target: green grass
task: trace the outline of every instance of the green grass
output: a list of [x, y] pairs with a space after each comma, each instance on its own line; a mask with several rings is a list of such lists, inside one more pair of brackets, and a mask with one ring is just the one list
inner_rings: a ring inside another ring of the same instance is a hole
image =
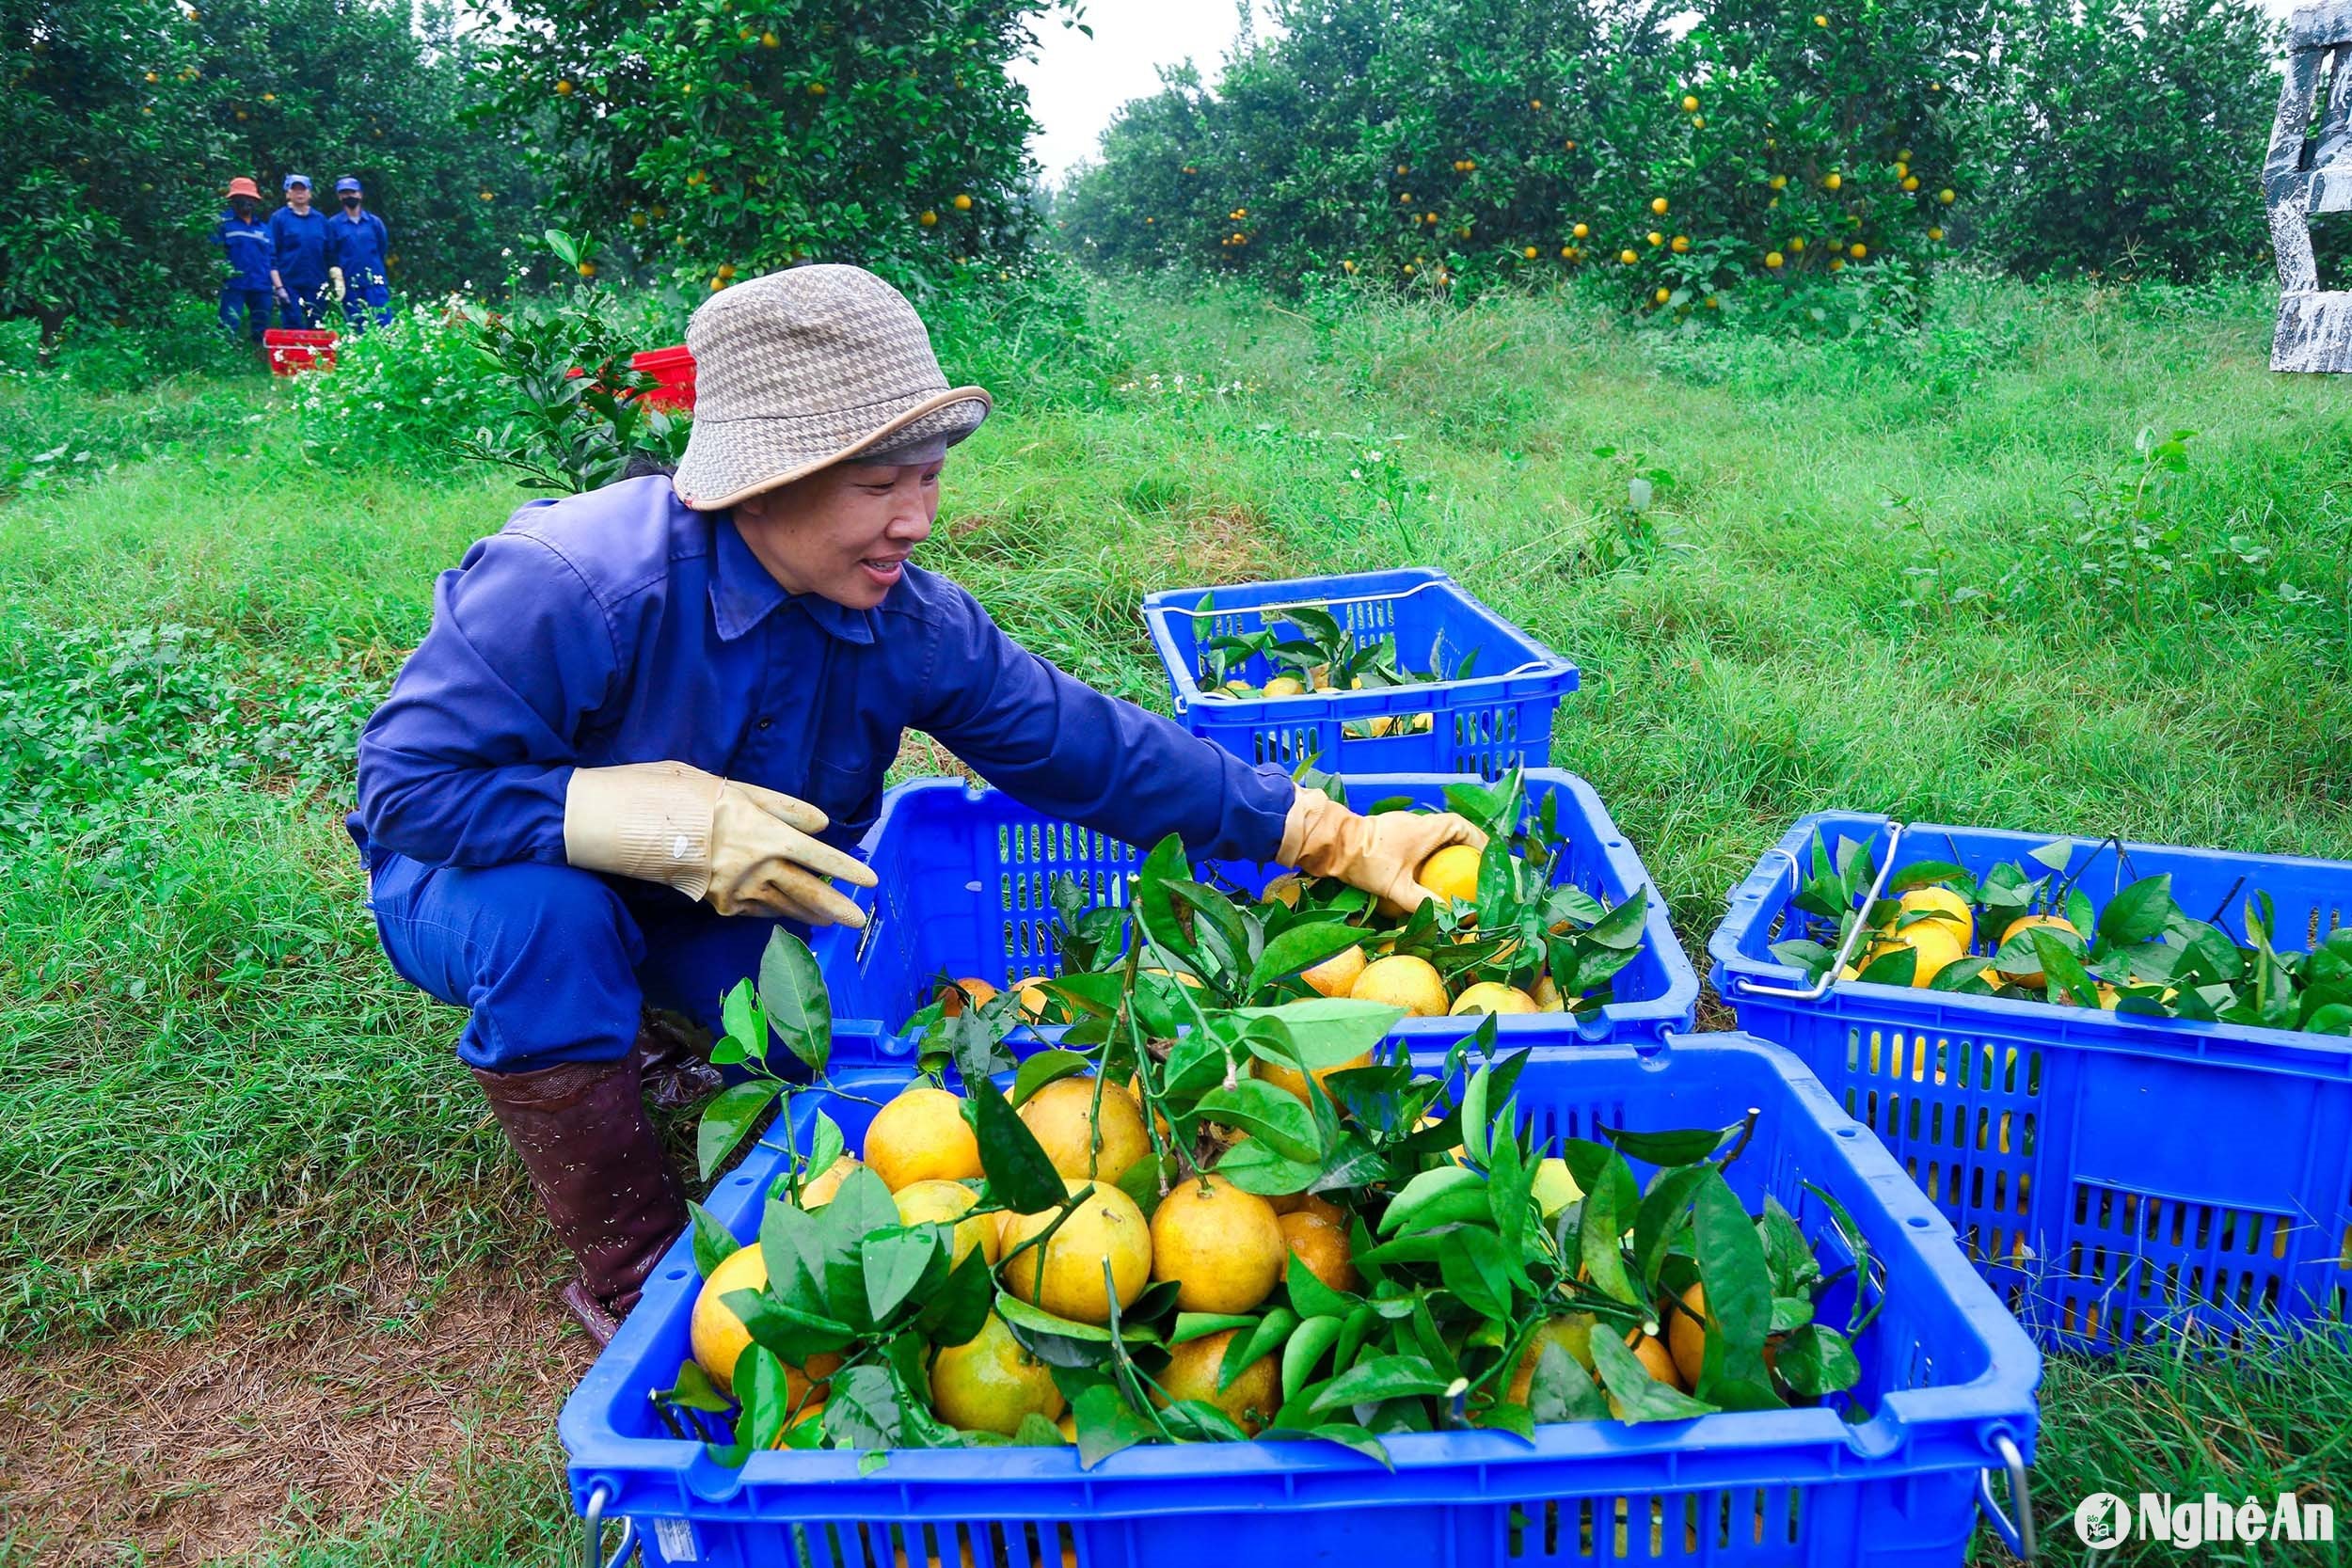
[[[1637, 338], [1570, 299], [1301, 314], [1244, 298], [1128, 297], [1106, 339], [1121, 368], [1093, 388], [1034, 343], [981, 356], [1001, 408], [954, 460], [928, 563], [968, 584], [1015, 634], [1109, 691], [1165, 703], [1136, 604], [1152, 587], [1423, 562], [1443, 566], [1585, 670], [1557, 728], [1553, 761], [1590, 777], [1644, 855], [1693, 949], [1762, 846], [1815, 808], [2342, 857], [2352, 837], [2352, 486], [2343, 468], [2352, 414], [2333, 383], [2267, 372], [2268, 301], [2260, 292], [2043, 290], [1954, 280], [1922, 339], [1876, 346]], [[203, 1331], [239, 1300], [301, 1303], [358, 1271], [401, 1264], [431, 1283], [485, 1262], [549, 1282], [560, 1275], [511, 1158], [450, 1051], [459, 1019], [399, 985], [376, 953], [341, 812], [354, 725], [427, 625], [432, 578], [522, 498], [500, 479], [435, 461], [315, 467], [279, 389], [247, 377], [105, 395], [24, 382], [0, 388], [0, 432], [94, 454], [0, 505], [0, 989], [11, 1001], [0, 1039], [0, 1340], [33, 1354], [136, 1329]], [[2328, 1484], [2352, 1356], [2318, 1346], [2285, 1378], [2265, 1358], [2124, 1375], [2104, 1367], [2055, 1368], [2042, 1496], [2071, 1498], [2160, 1451], [2191, 1491]], [[288, 1527], [282, 1560], [489, 1560], [550, 1550], [563, 1521], [548, 1470], [533, 1469], [481, 1508], [392, 1507], [356, 1537]], [[2140, 430], [2195, 430], [2188, 467], [2137, 510], [2117, 496]], [[1663, 475], [1653, 510], [1630, 520], [1626, 482], [1636, 468]]]

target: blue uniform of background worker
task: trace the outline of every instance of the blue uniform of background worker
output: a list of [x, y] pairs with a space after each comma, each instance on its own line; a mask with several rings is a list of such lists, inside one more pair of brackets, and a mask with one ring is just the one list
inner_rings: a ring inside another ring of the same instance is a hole
[[935, 518], [944, 454], [987, 416], [987, 393], [946, 385], [915, 311], [883, 281], [853, 266], [803, 266], [725, 290], [698, 309], [690, 326], [700, 404], [680, 470], [526, 506], [438, 581], [433, 626], [362, 733], [352, 833], [366, 856], [377, 928], [393, 967], [415, 986], [472, 1011], [458, 1043], [583, 1275], [564, 1295], [590, 1331], [605, 1337], [686, 1219], [680, 1194], [640, 1099], [649, 1064], [639, 1041], [644, 1003], [682, 1009], [717, 1034], [722, 992], [753, 974], [773, 925], [866, 924], [830, 878], [872, 887], [874, 875], [847, 851], [871, 824], [904, 729], [922, 728], [1025, 804], [1137, 844], [1177, 832], [1197, 855], [1286, 863], [1416, 905], [1415, 868], [1438, 847], [1480, 839], [1459, 817], [1356, 814], [1073, 679], [1007, 638], [967, 592], [908, 562]]
[[273, 250], [270, 278], [278, 301], [281, 326], [297, 329], [311, 327], [326, 315], [325, 304], [329, 283], [328, 230], [326, 216], [310, 206], [310, 181], [303, 174], [288, 174], [283, 184], [288, 202], [271, 215], [268, 226]]
[[342, 301], [344, 319], [355, 332], [364, 332], [372, 316], [375, 325], [390, 325], [388, 259], [389, 236], [382, 218], [364, 209], [361, 182], [352, 176], [339, 178], [335, 187], [342, 212], [328, 217], [330, 277]]
[[252, 342], [260, 344], [269, 323], [273, 292], [271, 277], [274, 246], [270, 232], [259, 214], [260, 191], [251, 178], [240, 177], [231, 180], [227, 192], [228, 205], [214, 231], [215, 242], [223, 247], [230, 273], [220, 291], [219, 314], [224, 328], [233, 335], [242, 325]]

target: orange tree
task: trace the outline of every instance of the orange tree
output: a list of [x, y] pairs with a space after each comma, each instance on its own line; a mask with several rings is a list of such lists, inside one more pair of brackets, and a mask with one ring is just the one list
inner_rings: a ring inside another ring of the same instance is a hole
[[804, 258], [860, 262], [904, 282], [943, 279], [978, 260], [1002, 264], [1019, 252], [1034, 222], [1021, 193], [1034, 171], [1024, 146], [1032, 126], [1025, 91], [1006, 68], [1034, 47], [1029, 24], [1054, 14], [1077, 26], [1073, 0], [514, 0], [507, 40], [497, 61], [499, 112], [512, 122], [546, 122], [542, 166], [552, 183], [551, 213], [572, 230], [594, 235], [625, 261], [709, 288]]
[[2276, 106], [2279, 42], [2275, 22], [2252, 0], [2097, 0], [2083, 7], [2053, 0], [2016, 0], [2005, 36], [2012, 83], [1991, 127], [1990, 201], [1972, 242], [2011, 271], [2029, 277], [2083, 271], [2188, 280], [2217, 271], [2250, 272], [2266, 264], [2270, 251], [2264, 200], [2254, 176], [2265, 155]]
[[1682, 314], [1718, 306], [1821, 320], [1820, 292], [1865, 278], [1905, 285], [1875, 295], [1916, 299], [1930, 253], [1972, 184], [1962, 165], [1962, 124], [1979, 72], [1986, 1], [1704, 0], [1696, 25], [1677, 39], [1665, 23], [1683, 7], [1629, 7], [1597, 0], [1293, 0], [1276, 8], [1280, 32], [1233, 58], [1214, 93], [1173, 76], [1160, 95], [1130, 104], [1105, 138], [1104, 162], [1076, 179], [1063, 205], [1065, 240], [1102, 265], [1185, 263], [1240, 271], [1284, 288], [1331, 274], [1448, 290], [1581, 277], [1645, 311]]
[[210, 144], [202, 132], [203, 64], [195, 26], [182, 8], [153, 0], [0, 0], [0, 317], [34, 317], [50, 338], [70, 319], [111, 319], [151, 308], [169, 294], [186, 212], [208, 198]]
[[1682, 41], [1669, 122], [1645, 128], [1642, 233], [1626, 239], [1642, 259], [1629, 270], [1644, 309], [1680, 312], [1717, 306], [1819, 321], [1836, 309], [1824, 300], [1837, 283], [1878, 283], [1870, 297], [1917, 307], [1932, 257], [1977, 182], [1965, 156], [1988, 70], [1981, 56], [1994, 13], [1983, 0], [1711, 0], [1700, 23]]

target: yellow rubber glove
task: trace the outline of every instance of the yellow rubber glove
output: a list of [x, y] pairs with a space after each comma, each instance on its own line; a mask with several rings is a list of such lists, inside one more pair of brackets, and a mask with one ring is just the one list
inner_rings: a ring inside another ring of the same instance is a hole
[[1397, 812], [1364, 816], [1320, 793], [1301, 788], [1289, 810], [1278, 860], [1311, 877], [1334, 877], [1378, 898], [1389, 914], [1410, 910], [1438, 895], [1417, 881], [1418, 869], [1437, 849], [1464, 843], [1483, 848], [1487, 835], [1466, 818], [1448, 813], [1428, 814]]
[[569, 864], [667, 884], [727, 915], [748, 914], [863, 928], [866, 913], [825, 881], [834, 878], [870, 889], [877, 883], [871, 868], [812, 836], [829, 825], [823, 813], [803, 801], [765, 787], [734, 782], [676, 761], [576, 769], [567, 791], [564, 818], [565, 853]]
[[344, 299], [346, 291], [344, 274], [341, 267], [333, 267], [328, 270], [332, 298], [338, 301]]

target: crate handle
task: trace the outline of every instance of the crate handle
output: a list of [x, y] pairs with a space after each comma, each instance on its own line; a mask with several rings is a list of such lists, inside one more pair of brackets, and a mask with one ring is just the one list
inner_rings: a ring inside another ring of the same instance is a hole
[[1995, 1433], [1990, 1440], [2007, 1473], [2010, 1497], [2010, 1513], [2005, 1514], [1994, 1492], [1992, 1468], [1980, 1466], [1977, 1497], [1978, 1504], [1999, 1540], [2023, 1561], [2029, 1564], [2036, 1559], [2037, 1547], [2028, 1468], [2018, 1447], [2006, 1433]]
[[611, 1498], [609, 1489], [600, 1483], [590, 1494], [583, 1513], [584, 1533], [582, 1561], [585, 1568], [622, 1568], [638, 1556], [640, 1543], [636, 1522], [624, 1518], [619, 1544], [609, 1558], [603, 1554], [604, 1510]]
[[[1867, 927], [1857, 921], [1842, 942], [1833, 961], [1808, 989], [1767, 985], [1739, 976], [1735, 981], [1736, 990], [1744, 994], [1774, 996], [1810, 1002], [1820, 1000], [1836, 980]], [[1887, 840], [1883, 860], [1864, 901], [1864, 911], [1878, 901], [1894, 866], [1895, 851], [1904, 830], [1903, 825], [1890, 819], [1887, 823]], [[1802, 871], [1794, 853], [1777, 845], [1767, 852], [1767, 860], [1775, 855], [1788, 863], [1792, 890], [1803, 886]]]

